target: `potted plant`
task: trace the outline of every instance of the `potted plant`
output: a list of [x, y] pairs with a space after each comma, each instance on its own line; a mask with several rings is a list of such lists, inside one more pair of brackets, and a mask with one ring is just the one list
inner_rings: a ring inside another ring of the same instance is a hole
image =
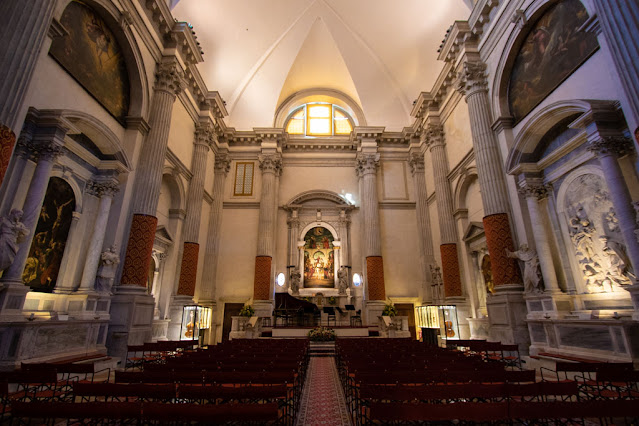
[[333, 341], [335, 340], [335, 332], [333, 329], [322, 327], [321, 326], [310, 330], [308, 334], [309, 339], [316, 342]]
[[249, 318], [253, 316], [255, 312], [254, 308], [250, 305], [244, 305], [240, 312], [239, 311], [239, 316], [245, 317]]
[[387, 316], [392, 317], [397, 316], [398, 312], [397, 308], [390, 302], [385, 305], [382, 314], [382, 316]]

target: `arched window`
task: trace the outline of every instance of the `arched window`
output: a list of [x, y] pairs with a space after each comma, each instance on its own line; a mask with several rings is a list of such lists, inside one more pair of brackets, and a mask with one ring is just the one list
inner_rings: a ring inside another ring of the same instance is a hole
[[317, 136], [332, 136], [349, 135], [353, 129], [353, 124], [352, 120], [345, 110], [335, 104], [314, 102], [305, 104], [297, 108], [290, 114], [285, 126], [286, 131], [292, 135]]

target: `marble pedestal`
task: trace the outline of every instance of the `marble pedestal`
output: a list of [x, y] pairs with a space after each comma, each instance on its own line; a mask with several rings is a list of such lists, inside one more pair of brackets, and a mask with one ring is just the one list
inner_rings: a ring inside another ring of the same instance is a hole
[[519, 344], [520, 354], [527, 354], [530, 341], [528, 329], [526, 322], [526, 304], [521, 289], [521, 285], [504, 285], [497, 287], [497, 293], [487, 296], [487, 308], [490, 327], [489, 334], [490, 341], [499, 341], [505, 344]]
[[631, 286], [624, 287], [624, 289], [630, 293], [631, 298], [634, 308], [634, 312], [631, 318], [635, 321], [639, 321], [639, 284], [635, 284]]
[[365, 300], [365, 305], [363, 321], [364, 325], [373, 326], [378, 326], [379, 317], [381, 317], [385, 305], [385, 301], [375, 300]]
[[457, 320], [459, 329], [460, 339], [470, 339], [471, 334], [470, 325], [467, 318], [471, 316], [471, 308], [468, 302], [465, 297], [446, 297], [445, 300], [445, 304], [450, 305], [455, 305], [457, 309]]
[[551, 318], [555, 319], [559, 318], [573, 310], [573, 304], [569, 295], [561, 293], [547, 293], [529, 293], [524, 296], [528, 312], [527, 319]]
[[169, 307], [169, 316], [170, 321], [168, 325], [167, 336], [167, 340], [181, 340], [181, 335], [180, 335], [183, 317], [184, 308], [185, 306], [194, 304], [192, 296], [182, 295], [173, 295]]
[[6, 281], [4, 282], [0, 282], [1, 287], [0, 288], [0, 322], [15, 321], [24, 321], [24, 316], [22, 312], [27, 293], [31, 290], [20, 281]]
[[489, 337], [490, 326], [488, 317], [484, 317], [482, 318], [467, 318], [470, 330], [470, 339], [482, 339], [487, 340]]
[[155, 302], [153, 296], [149, 295], [145, 287], [121, 284], [117, 289], [112, 299], [110, 312], [111, 318], [106, 344], [109, 356], [117, 356], [125, 360], [128, 345], [138, 345], [152, 341], [152, 331]]
[[255, 311], [253, 316], [262, 317], [273, 317], [274, 301], [272, 300], [257, 300], [253, 302], [253, 307]]

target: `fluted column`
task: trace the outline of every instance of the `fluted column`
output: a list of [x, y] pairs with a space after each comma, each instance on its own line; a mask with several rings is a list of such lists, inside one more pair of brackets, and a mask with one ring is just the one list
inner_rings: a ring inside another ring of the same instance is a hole
[[462, 287], [460, 269], [457, 248], [457, 232], [453, 215], [453, 200], [448, 179], [448, 164], [444, 139], [443, 125], [435, 124], [429, 124], [424, 132], [425, 140], [430, 149], [432, 166], [435, 184], [436, 199], [441, 237], [440, 251], [441, 255], [445, 297], [462, 297]]
[[464, 95], [468, 105], [472, 136], [482, 200], [485, 216], [483, 220], [488, 249], [491, 257], [491, 269], [496, 290], [499, 290], [499, 286], [507, 285], [522, 288], [522, 281], [520, 271], [515, 259], [507, 257], [507, 251], [513, 251], [514, 247], [508, 215], [509, 207], [509, 202], [506, 184], [497, 140], [491, 128], [492, 121], [488, 93], [488, 86], [485, 74], [486, 65], [481, 62], [465, 62], [458, 84], [458, 90]]
[[0, 184], [4, 178], [16, 139], [23, 121], [22, 106], [41, 50], [45, 41], [51, 22], [56, 2], [51, 0], [3, 0], [0, 4], [0, 68], [3, 74], [0, 83]]
[[142, 146], [138, 162], [133, 193], [133, 215], [122, 275], [121, 284], [146, 287], [148, 273], [157, 223], [156, 213], [162, 180], [162, 173], [168, 141], [173, 105], [181, 88], [182, 72], [176, 58], [166, 58], [157, 67], [153, 98], [149, 120], [150, 130]]
[[639, 123], [639, 68], [638, 57], [639, 59], [639, 37], [637, 37], [639, 18], [639, 2], [632, 0], [593, 0], [594, 5], [600, 25], [610, 49], [614, 64], [617, 69], [631, 109], [630, 114], [634, 117], [635, 123]]
[[[2, 282], [9, 283], [22, 283], [22, 275], [31, 245], [42, 206], [55, 159], [61, 154], [67, 128], [57, 127], [51, 129], [53, 134], [42, 134], [35, 136], [33, 144], [29, 147], [37, 162], [27, 193], [25, 201], [22, 208], [23, 212], [22, 221], [29, 233], [21, 244], [12, 264], [3, 274]], [[45, 140], [39, 140], [41, 136]]]
[[215, 290], [220, 236], [221, 232], [222, 214], [225, 181], [229, 171], [231, 162], [230, 157], [225, 153], [218, 153], [215, 157], [213, 190], [212, 195], [213, 200], [210, 211], [202, 278], [202, 288], [199, 294], [200, 298], [200, 303], [212, 303], [215, 299]]
[[422, 270], [422, 274], [425, 284], [423, 292], [424, 301], [432, 301], [432, 280], [431, 267], [435, 265], [435, 261], [433, 249], [430, 215], [428, 205], [428, 195], [425, 178], [425, 171], [424, 156], [421, 152], [411, 154], [409, 161], [413, 178], [416, 201], [416, 209], [418, 237], [421, 256], [420, 257]]
[[[351, 220], [346, 210], [340, 210], [340, 215], [338, 221], [339, 226], [338, 230], [340, 237], [341, 244], [340, 249], [340, 265], [351, 266], [350, 241], [348, 236], [349, 232], [350, 224]], [[349, 276], [349, 284], [350, 282], [350, 274]]]
[[615, 212], [619, 222], [619, 227], [625, 243], [627, 252], [635, 274], [639, 271], [639, 243], [635, 234], [637, 223], [635, 219], [636, 215], [631, 198], [618, 158], [632, 152], [633, 148], [632, 142], [628, 138], [621, 136], [605, 136], [590, 140], [588, 149], [596, 154], [601, 166]]
[[288, 259], [287, 266], [295, 266], [299, 267], [299, 250], [297, 244], [299, 237], [299, 226], [300, 222], [297, 209], [291, 209], [290, 214], [287, 220], [289, 240], [288, 255]]
[[80, 283], [79, 291], [89, 292], [95, 290], [95, 282], [101, 256], [110, 211], [114, 195], [119, 189], [119, 184], [115, 178], [95, 180], [89, 183], [88, 188], [89, 193], [99, 198], [99, 203], [97, 215], [94, 224], [86, 260]]
[[260, 169], [262, 172], [262, 180], [259, 219], [257, 249], [254, 280], [254, 291], [253, 296], [255, 300], [270, 300], [271, 276], [272, 259], [274, 252], [275, 212], [274, 208], [276, 193], [276, 177], [281, 167], [281, 155], [277, 154], [259, 155]]
[[361, 186], [362, 190], [361, 199], [363, 215], [363, 250], [366, 260], [366, 268], [369, 300], [386, 300], [382, 252], [381, 247], [380, 225], [379, 214], [379, 206], [377, 190], [377, 169], [379, 165], [379, 154], [370, 154], [360, 154], [357, 159], [357, 172], [362, 182]]
[[192, 178], [189, 186], [186, 203], [186, 217], [183, 232], [183, 247], [179, 282], [177, 291], [177, 295], [194, 296], [197, 277], [197, 272], [199, 253], [199, 246], [198, 242], [203, 197], [204, 193], [204, 183], [206, 171], [206, 163], [209, 147], [213, 137], [212, 128], [208, 125], [199, 125], [196, 130], [192, 162]]
[[558, 284], [556, 271], [553, 262], [549, 236], [543, 218], [539, 204], [540, 201], [548, 197], [548, 189], [540, 179], [526, 178], [524, 185], [520, 191], [524, 196], [526, 200], [528, 208], [536, 250], [544, 283], [545, 291], [554, 294], [560, 293], [561, 291]]

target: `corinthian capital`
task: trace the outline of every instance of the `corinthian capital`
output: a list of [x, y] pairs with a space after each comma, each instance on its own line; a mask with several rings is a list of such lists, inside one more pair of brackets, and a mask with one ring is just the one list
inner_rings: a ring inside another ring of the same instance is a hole
[[154, 89], [157, 91], [164, 91], [176, 97], [181, 92], [183, 83], [183, 71], [175, 59], [159, 63], [155, 75], [156, 79]]
[[486, 70], [486, 64], [479, 61], [473, 62], [465, 62], [463, 65], [463, 69], [458, 76], [457, 84], [456, 85], [459, 92], [466, 97], [475, 92], [487, 90], [488, 85], [485, 72]]
[[541, 182], [534, 181], [528, 182], [527, 180], [518, 190], [519, 193], [526, 198], [535, 198], [538, 202], [548, 197], [551, 189], [549, 185], [546, 185]]
[[260, 155], [258, 158], [260, 164], [259, 166], [262, 173], [273, 173], [277, 175], [281, 172], [282, 160], [281, 155], [277, 154], [271, 154], [267, 155]]
[[362, 154], [358, 155], [357, 159], [356, 172], [359, 177], [362, 177], [367, 174], [376, 174], [377, 168], [379, 165], [379, 160], [380, 156], [377, 152], [376, 154]]
[[210, 123], [200, 124], [196, 127], [195, 133], [194, 144], [199, 145], [205, 145], [208, 147], [212, 144], [214, 136], [214, 132], [212, 127]]
[[618, 157], [622, 157], [632, 151], [633, 147], [632, 141], [628, 138], [623, 136], [608, 136], [590, 142], [587, 148], [589, 151], [593, 152], [599, 156], [608, 155], [613, 155]]
[[56, 143], [39, 143], [31, 145], [32, 152], [37, 160], [38, 161], [42, 160], [47, 161], [53, 161], [59, 156], [63, 153], [63, 147]]
[[113, 179], [109, 179], [105, 180], [95, 180], [88, 182], [87, 187], [87, 192], [92, 195], [101, 198], [105, 196], [108, 197], [113, 197], [119, 190], [119, 184], [117, 180]]
[[227, 175], [230, 169], [231, 163], [231, 159], [229, 155], [220, 153], [215, 156], [214, 169], [215, 173]]
[[424, 137], [426, 144], [431, 148], [436, 147], [443, 146], [445, 142], [444, 137], [444, 133], [443, 126], [439, 124], [429, 124], [424, 130]]
[[411, 172], [413, 176], [417, 173], [425, 173], [424, 156], [418, 153], [412, 153], [409, 158], [409, 164], [411, 168]]

